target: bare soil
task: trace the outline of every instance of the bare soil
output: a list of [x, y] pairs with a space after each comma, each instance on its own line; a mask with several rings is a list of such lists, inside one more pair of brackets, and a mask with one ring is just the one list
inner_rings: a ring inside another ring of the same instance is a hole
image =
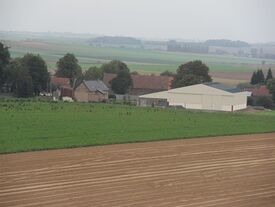
[[32, 206], [102, 206], [110, 207], [137, 206], [173, 207], [177, 206], [186, 207], [274, 207], [275, 203], [275, 133], [270, 134], [251, 135], [193, 139], [131, 144], [111, 145], [107, 146], [33, 152], [0, 155], [0, 207], [13, 206], [19, 207]]

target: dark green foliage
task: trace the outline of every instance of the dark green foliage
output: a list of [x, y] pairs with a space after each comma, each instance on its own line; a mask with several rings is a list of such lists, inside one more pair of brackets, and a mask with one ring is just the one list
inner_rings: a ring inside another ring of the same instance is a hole
[[10, 57], [9, 48], [4, 45], [4, 44], [0, 42], [0, 91], [2, 85], [5, 81], [6, 77], [5, 73], [5, 69], [8, 64], [10, 60]]
[[275, 103], [275, 78], [268, 80], [267, 83], [267, 87], [272, 95], [273, 100]]
[[107, 73], [111, 73], [118, 74], [120, 72], [125, 72], [130, 73], [130, 71], [127, 65], [124, 63], [118, 60], [113, 60], [108, 63], [102, 65], [102, 68], [103, 72]]
[[175, 76], [176, 74], [170, 71], [167, 70], [161, 73], [159, 74], [162, 76]]
[[30, 75], [26, 74], [23, 74], [17, 78], [16, 83], [16, 93], [17, 97], [25, 98], [33, 96], [33, 86], [32, 77]]
[[28, 75], [28, 70], [24, 67], [22, 63], [21, 58], [16, 58], [12, 60], [11, 61], [8, 66], [7, 66], [5, 71], [6, 77], [6, 82], [8, 89], [9, 92], [13, 92], [16, 93], [17, 91], [17, 87], [16, 83], [19, 78], [24, 75]]
[[84, 77], [82, 77], [86, 80], [95, 80], [102, 79], [103, 77], [103, 72], [102, 68], [95, 67], [91, 67], [84, 73]]
[[266, 108], [272, 108], [273, 104], [273, 102], [271, 98], [270, 97], [266, 97], [264, 96], [262, 97], [258, 97], [256, 100], [256, 105], [258, 106], [262, 106]]
[[247, 98], [247, 105], [252, 106], [254, 105], [254, 98], [250, 96], [248, 97]]
[[133, 75], [138, 75], [140, 74], [136, 71], [134, 71], [129, 74]]
[[253, 85], [259, 84], [263, 84], [265, 83], [265, 79], [263, 71], [260, 69], [255, 72], [253, 72], [250, 83]]
[[75, 58], [74, 54], [67, 53], [64, 57], [60, 58], [57, 63], [57, 67], [56, 76], [60, 77], [64, 77], [69, 78], [73, 81], [73, 80], [78, 78], [82, 75], [81, 68], [76, 57]]
[[112, 90], [117, 94], [126, 94], [131, 88], [133, 84], [133, 82], [130, 73], [126, 71], [120, 71], [117, 76], [117, 77], [113, 79], [110, 83], [111, 83]]
[[42, 91], [48, 90], [47, 89], [47, 85], [49, 81], [49, 75], [45, 61], [42, 59], [40, 55], [26, 54], [21, 60], [23, 66], [28, 72], [32, 80], [33, 88], [33, 92], [37, 95]]
[[257, 84], [257, 79], [256, 72], [253, 72], [250, 83], [253, 85]]
[[206, 82], [210, 82], [213, 80], [212, 79], [209, 74], [209, 68], [203, 63], [199, 60], [194, 60], [196, 61], [193, 61], [180, 65], [178, 69], [177, 68], [177, 73], [173, 82], [172, 83], [172, 87], [174, 88], [192, 85]]
[[273, 79], [273, 75], [270, 67], [267, 73], [266, 80], [266, 82], [271, 79]]

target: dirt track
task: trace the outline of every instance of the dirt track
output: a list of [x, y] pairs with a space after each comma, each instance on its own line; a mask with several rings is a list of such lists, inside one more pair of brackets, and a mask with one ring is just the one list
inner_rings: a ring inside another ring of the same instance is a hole
[[19, 207], [30, 206], [100, 206], [112, 207], [117, 206], [122, 207], [126, 206], [187, 207], [275, 207], [275, 133], [271, 134], [240, 136], [221, 138], [207, 138], [134, 144], [114, 145], [107, 146], [60, 150], [0, 155], [0, 207], [15, 206]]

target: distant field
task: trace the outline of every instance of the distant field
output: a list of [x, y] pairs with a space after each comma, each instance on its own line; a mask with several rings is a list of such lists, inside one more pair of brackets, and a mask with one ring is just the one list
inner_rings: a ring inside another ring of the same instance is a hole
[[240, 113], [219, 113], [193, 112], [182, 110], [131, 107], [118, 105], [96, 104], [66, 103], [34, 102], [22, 101], [2, 101], [0, 103], [0, 153], [39, 150], [44, 149], [65, 148], [81, 146], [148, 141], [207, 136], [271, 132], [275, 131], [275, 113], [248, 114]]
[[[124, 61], [127, 63], [132, 71], [137, 71], [143, 73], [159, 73], [166, 70], [175, 71], [179, 65], [188, 61], [199, 59], [209, 65], [211, 71], [234, 72], [245, 72], [252, 71], [262, 66], [261, 65], [262, 59], [245, 58], [230, 56], [222, 56], [206, 54], [199, 54], [181, 53], [161, 51], [154, 51], [134, 49], [116, 48], [109, 48], [93, 47], [81, 42], [56, 41], [48, 40], [34, 40], [28, 41], [16, 40], [6, 41], [6, 43], [10, 46], [10, 50], [13, 57], [23, 56], [26, 52], [36, 53], [40, 54], [46, 61], [50, 69], [54, 69], [57, 60], [67, 52], [74, 53], [78, 59], [83, 69], [86, 69], [93, 65], [99, 65], [110, 60], [117, 59]], [[266, 67], [275, 65], [275, 60], [266, 60]]]

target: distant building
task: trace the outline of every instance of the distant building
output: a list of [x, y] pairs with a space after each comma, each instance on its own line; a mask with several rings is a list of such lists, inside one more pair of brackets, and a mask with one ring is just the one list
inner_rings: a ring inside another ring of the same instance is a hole
[[62, 98], [63, 97], [68, 97], [73, 98], [73, 90], [70, 84], [70, 79], [68, 78], [52, 76], [51, 79], [50, 83], [52, 92], [52, 95], [54, 100], [58, 100]]
[[221, 111], [234, 111], [244, 109], [247, 107], [247, 93], [240, 90], [236, 88], [230, 88], [218, 83], [209, 83], [207, 84], [200, 84], [178, 88], [173, 89], [166, 91], [148, 94], [139, 96], [139, 106], [161, 106], [159, 107], [168, 106], [179, 106], [188, 109], [206, 110]]
[[[171, 89], [171, 84], [173, 80], [173, 77], [164, 76], [152, 75], [131, 75], [131, 77], [133, 81], [133, 86], [130, 92], [129, 91], [130, 95], [141, 95], [149, 93], [164, 91]], [[104, 73], [103, 81], [106, 85], [107, 87], [111, 88], [111, 84], [110, 83], [117, 75], [118, 74]]]
[[74, 91], [74, 97], [76, 101], [83, 102], [102, 102], [107, 100], [108, 98], [108, 94], [109, 90], [107, 86], [100, 80], [94, 80], [86, 81], [84, 80], [81, 84], [76, 87]]
[[66, 78], [53, 76], [51, 78], [51, 84], [55, 85], [57, 87], [70, 87], [70, 79], [68, 78]]
[[254, 87], [256, 88], [250, 88], [246, 89], [246, 90], [251, 92], [253, 97], [261, 97], [265, 96], [266, 97], [270, 97], [272, 96], [269, 91], [269, 90], [266, 86], [262, 85], [264, 86]]

